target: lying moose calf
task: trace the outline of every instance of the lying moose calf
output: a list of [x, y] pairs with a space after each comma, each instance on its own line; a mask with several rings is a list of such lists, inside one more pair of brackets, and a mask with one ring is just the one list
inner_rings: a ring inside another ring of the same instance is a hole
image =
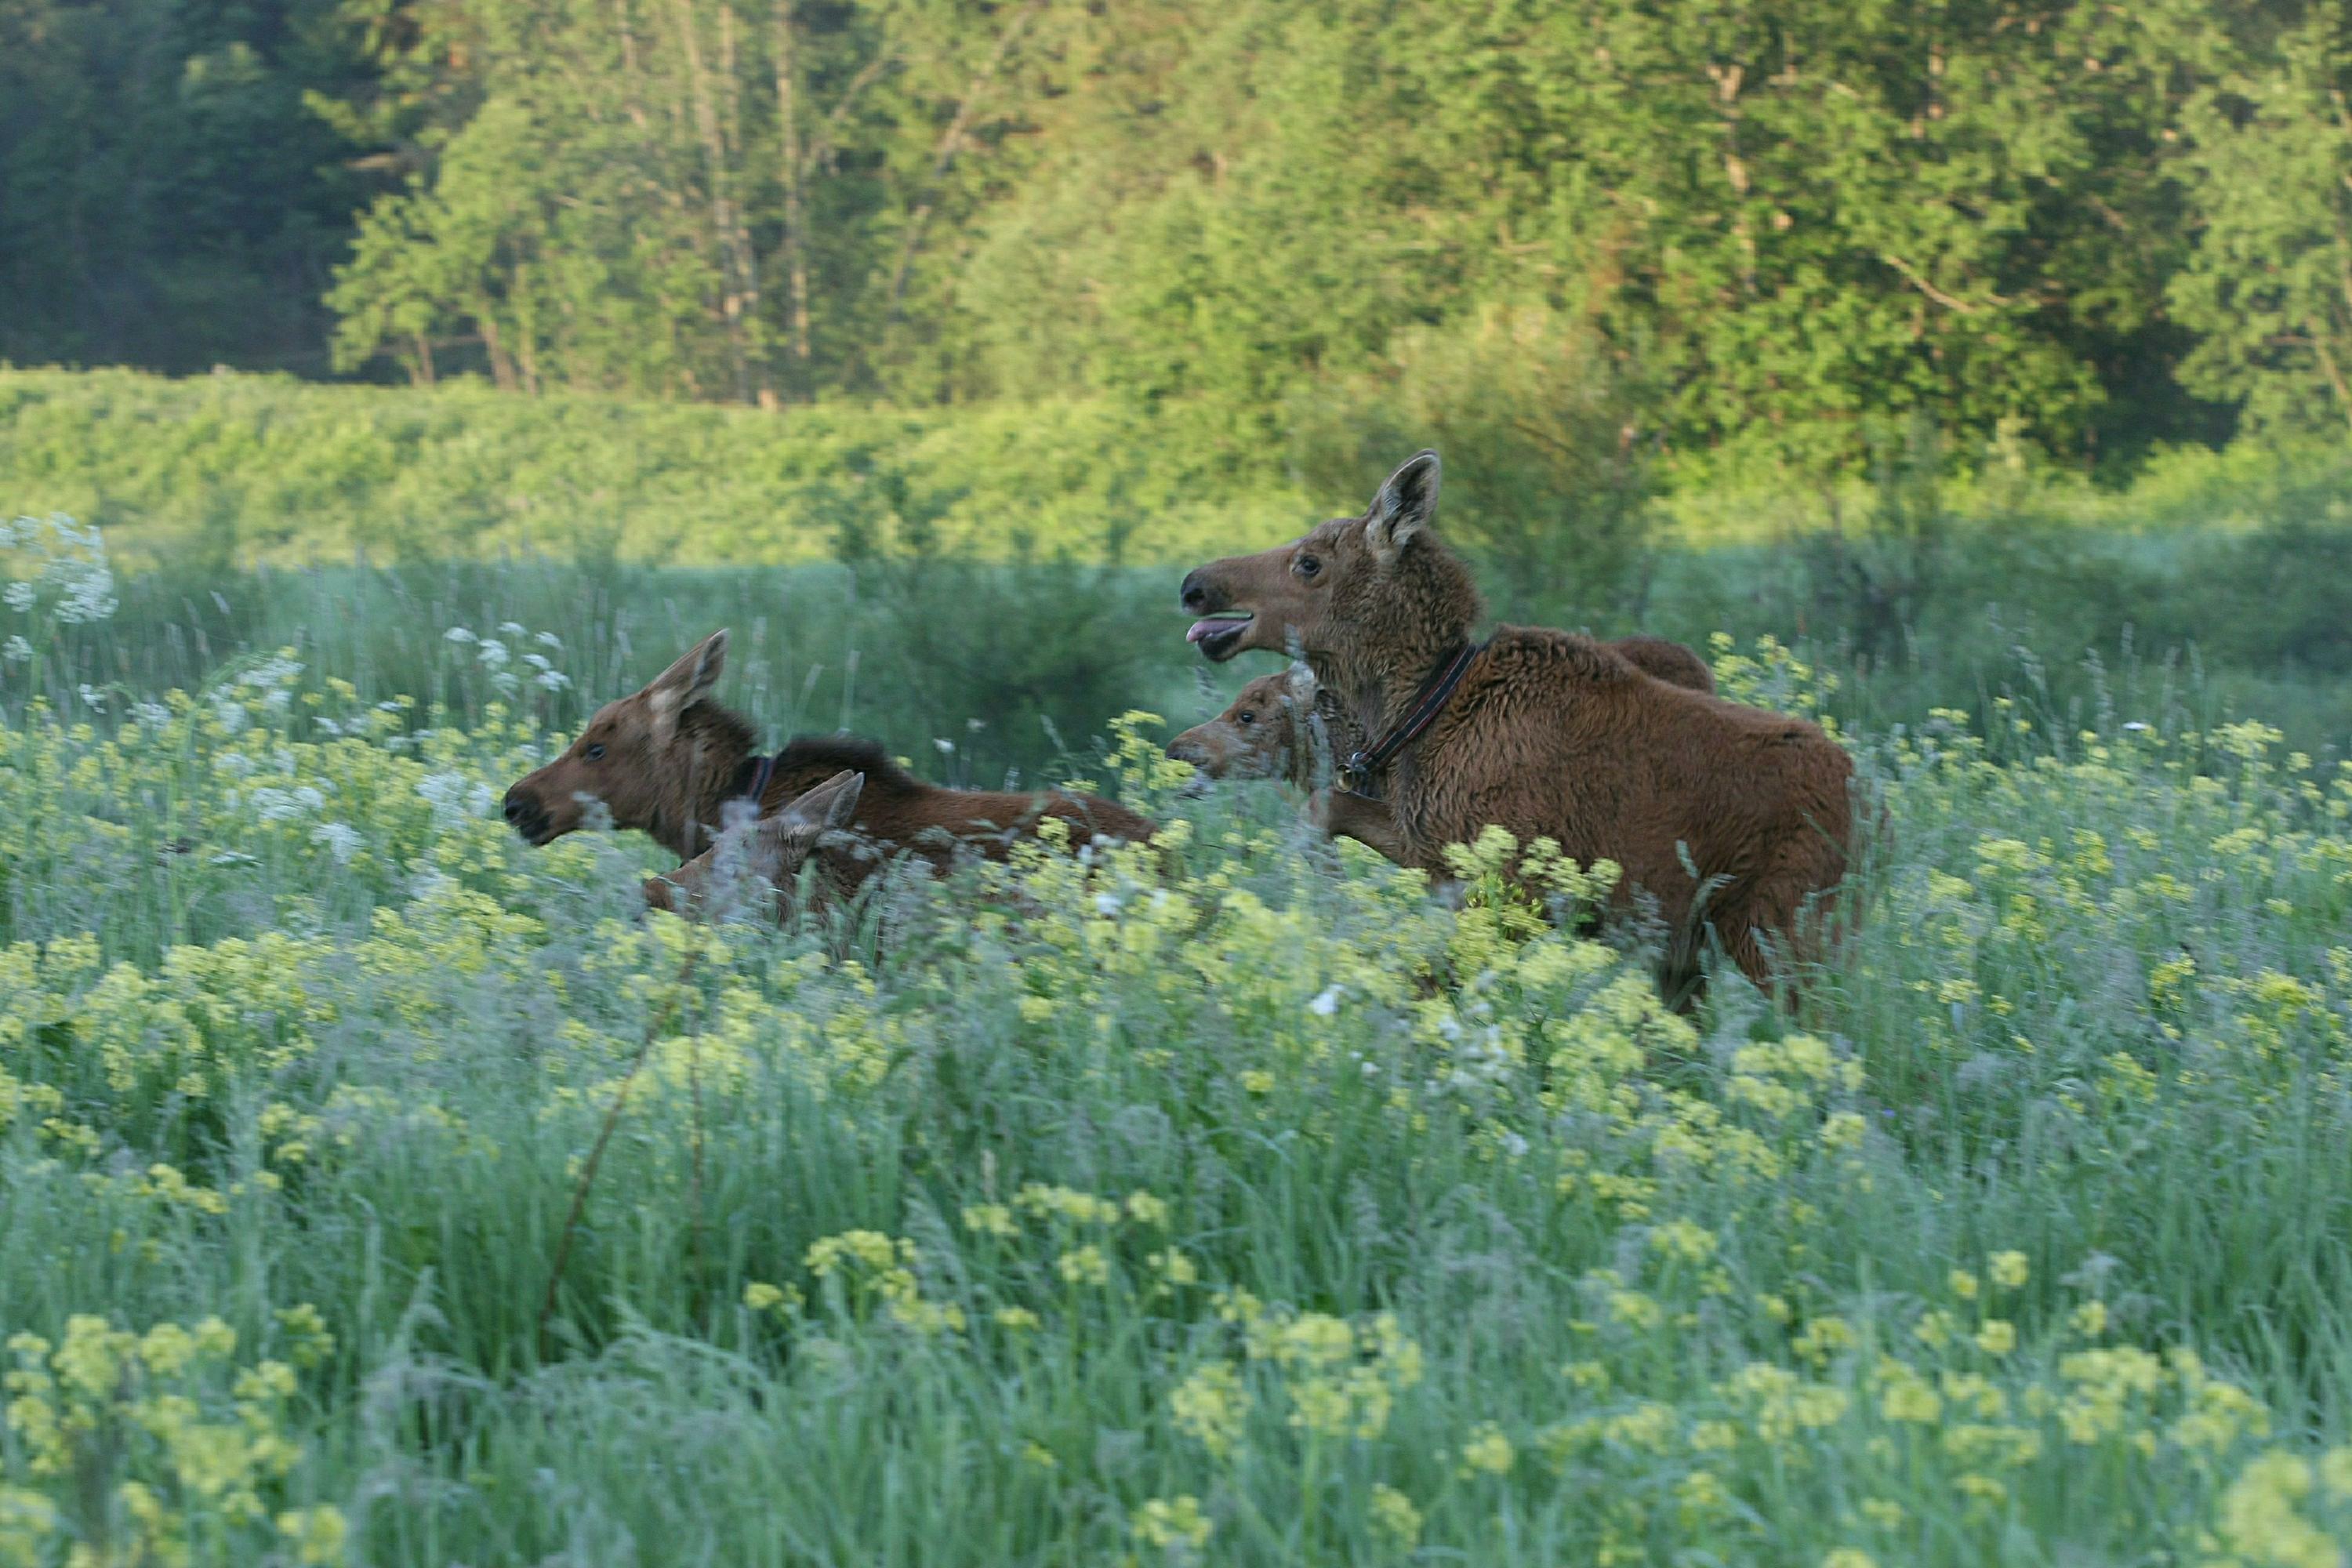
[[879, 858], [876, 847], [850, 830], [865, 779], [863, 773], [844, 770], [762, 820], [743, 819], [721, 828], [714, 846], [667, 875], [646, 878], [642, 888], [649, 908], [686, 916], [722, 914], [758, 896], [763, 887], [778, 893], [780, 917], [791, 913], [801, 870], [814, 860], [818, 876], [814, 890], [819, 904], [843, 900], [856, 890]]
[[[1157, 829], [1149, 820], [1107, 799], [1078, 794], [959, 791], [929, 784], [900, 768], [872, 741], [849, 737], [798, 738], [771, 758], [756, 754], [751, 724], [709, 698], [723, 668], [729, 634], [721, 629], [683, 656], [642, 690], [601, 708], [565, 752], [511, 786], [504, 800], [505, 819], [534, 847], [583, 826], [590, 804], [603, 806], [614, 827], [643, 830], [686, 862], [677, 872], [647, 883], [647, 900], [656, 908], [696, 907], [710, 876], [731, 869], [710, 854], [730, 832], [746, 849], [745, 867], [782, 887], [814, 851], [822, 854], [825, 883], [843, 894], [853, 891], [894, 851], [905, 850], [944, 870], [966, 852], [1000, 859], [1048, 819], [1066, 823], [1072, 845], [1148, 841]], [[839, 846], [825, 843], [828, 832], [843, 835]]]
[[[1322, 741], [1335, 763], [1345, 759], [1362, 746], [1362, 730], [1349, 720], [1335, 695], [1318, 685], [1309, 668], [1295, 665], [1290, 670], [1251, 679], [1221, 715], [1176, 735], [1165, 750], [1170, 758], [1192, 763], [1204, 780], [1282, 778], [1303, 789], [1312, 790], [1328, 781], [1319, 775], [1312, 723], [1321, 721]], [[1661, 637], [1635, 636], [1600, 645], [1650, 678], [1709, 695], [1716, 689], [1711, 670], [1701, 658], [1685, 646]]]

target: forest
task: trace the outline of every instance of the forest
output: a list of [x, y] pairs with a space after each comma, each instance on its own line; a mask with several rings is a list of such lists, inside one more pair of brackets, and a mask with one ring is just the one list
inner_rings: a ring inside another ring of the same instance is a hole
[[1213, 410], [1213, 440], [1239, 446], [1329, 426], [1377, 439], [1403, 426], [1692, 487], [1739, 477], [1857, 475], [1914, 423], [1930, 420], [1958, 465], [2000, 452], [2111, 477], [2169, 445], [2342, 435], [2352, 421], [2352, 5], [2344, 0], [1727, 4], [1725, 0], [0, 0], [0, 361], [197, 373], [215, 366], [426, 384], [471, 375], [525, 395], [561, 389], [772, 406], [852, 397], [905, 407], [1074, 397]]

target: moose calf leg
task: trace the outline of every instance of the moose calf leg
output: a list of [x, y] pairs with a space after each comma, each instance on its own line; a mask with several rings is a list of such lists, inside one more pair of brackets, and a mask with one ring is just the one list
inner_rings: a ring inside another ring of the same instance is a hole
[[1409, 864], [1403, 837], [1397, 828], [1389, 804], [1346, 790], [1324, 789], [1316, 791], [1309, 798], [1308, 816], [1314, 826], [1332, 837], [1353, 837], [1400, 865]]

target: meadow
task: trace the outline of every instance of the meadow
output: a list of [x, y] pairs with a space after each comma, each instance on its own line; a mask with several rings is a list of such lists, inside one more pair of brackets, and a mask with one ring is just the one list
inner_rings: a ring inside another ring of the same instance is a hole
[[[1165, 714], [1024, 743], [1029, 780], [1085, 779], [1170, 823], [1165, 853], [1036, 858], [885, 892], [814, 926], [691, 928], [635, 907], [646, 845], [591, 834], [526, 850], [493, 804], [579, 713], [667, 660], [662, 584], [482, 569], [477, 577], [229, 580], [209, 610], [191, 582], [115, 576], [90, 534], [19, 523], [0, 734], [0, 1305], [9, 1370], [0, 1442], [0, 1563], [2190, 1563], [2336, 1568], [2352, 1519], [2352, 775], [2265, 726], [2108, 689], [2077, 710], [2023, 694], [1839, 727], [1892, 824], [1865, 867], [1860, 935], [1792, 1006], [1724, 979], [1693, 1016], [1661, 1009], [1640, 952], [1548, 918], [1596, 897], [1609, 868], [1556, 867], [1538, 900], [1491, 876], [1507, 845], [1466, 847], [1463, 910], [1352, 847], [1315, 844], [1269, 787], [1186, 799], [1159, 742], [1213, 698], [1164, 655]], [[721, 696], [778, 728], [871, 721], [911, 689], [834, 702], [806, 671], [843, 661], [782, 611]], [[1777, 641], [1710, 643], [1726, 691], [1796, 711], [1853, 712], [1832, 671]], [[929, 774], [953, 776], [982, 731], [903, 716], [882, 727]]]

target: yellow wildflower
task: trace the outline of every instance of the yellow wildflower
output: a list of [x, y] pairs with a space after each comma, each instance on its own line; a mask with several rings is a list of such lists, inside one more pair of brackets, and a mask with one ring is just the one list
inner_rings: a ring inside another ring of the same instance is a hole
[[1507, 1474], [1514, 1466], [1516, 1452], [1511, 1442], [1496, 1423], [1486, 1422], [1479, 1425], [1461, 1450], [1463, 1473]]
[[1146, 1544], [1167, 1552], [1183, 1550], [1197, 1552], [1210, 1537], [1213, 1525], [1202, 1513], [1197, 1498], [1187, 1493], [1170, 1500], [1154, 1499], [1146, 1502], [1137, 1511], [1132, 1524], [1136, 1536]]
[[1423, 1522], [1422, 1514], [1406, 1494], [1383, 1483], [1377, 1482], [1372, 1486], [1368, 1510], [1375, 1525], [1403, 1547], [1410, 1548], [1418, 1543]]

